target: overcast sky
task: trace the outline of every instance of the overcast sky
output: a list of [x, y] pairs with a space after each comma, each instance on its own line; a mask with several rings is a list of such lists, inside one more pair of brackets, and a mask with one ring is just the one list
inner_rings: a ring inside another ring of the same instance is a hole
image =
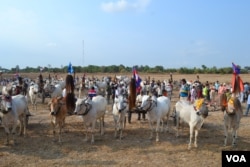
[[118, 65], [122, 64], [131, 67], [134, 65], [162, 66], [165, 68], [177, 68], [184, 67], [191, 68], [195, 67], [199, 68], [203, 65], [210, 67], [230, 67], [232, 62], [242, 67], [249, 66], [250, 58], [249, 54], [250, 52], [250, 0], [215, 0], [1, 0], [0, 11], [0, 66], [4, 68], [12, 68], [19, 64], [19, 68], [44, 66], [59, 67], [68, 65], [70, 61], [73, 66], [83, 66], [94, 65], [101, 66]]

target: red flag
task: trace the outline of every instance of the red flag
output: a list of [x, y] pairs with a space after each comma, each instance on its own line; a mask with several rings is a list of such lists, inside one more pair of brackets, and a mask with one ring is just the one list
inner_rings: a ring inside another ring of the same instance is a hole
[[232, 93], [238, 93], [243, 92], [244, 89], [244, 85], [242, 80], [239, 75], [233, 75], [232, 80], [231, 84], [232, 82]]
[[139, 76], [135, 67], [133, 67], [133, 74], [134, 78], [136, 81], [136, 88], [140, 87], [141, 78]]

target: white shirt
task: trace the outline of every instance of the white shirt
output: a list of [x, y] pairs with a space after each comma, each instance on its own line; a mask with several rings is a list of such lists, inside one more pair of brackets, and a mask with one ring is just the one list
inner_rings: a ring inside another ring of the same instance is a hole
[[66, 88], [64, 88], [62, 92], [62, 97], [66, 97]]

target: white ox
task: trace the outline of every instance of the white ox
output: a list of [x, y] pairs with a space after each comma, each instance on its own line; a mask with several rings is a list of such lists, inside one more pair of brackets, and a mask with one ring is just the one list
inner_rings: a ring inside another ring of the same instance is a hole
[[16, 110], [12, 110], [11, 97], [12, 96], [8, 96], [2, 95], [4, 96], [1, 96], [0, 112], [0, 116], [2, 120], [2, 125], [4, 128], [6, 136], [6, 139], [5, 144], [8, 145], [9, 143], [9, 136], [11, 132], [13, 139], [13, 143], [15, 146], [15, 139], [16, 129], [18, 122], [18, 114], [14, 111]]
[[120, 135], [120, 140], [122, 139], [123, 135], [124, 134], [122, 134], [125, 127], [126, 121], [126, 114], [128, 110], [128, 105], [126, 99], [122, 96], [118, 96], [115, 100], [113, 107], [113, 111], [112, 112], [114, 120], [115, 126], [115, 139], [117, 136], [117, 132], [119, 129]]
[[12, 96], [12, 97], [9, 95], [2, 95], [1, 98], [1, 110], [2, 124], [5, 130], [6, 136], [7, 134], [6, 140], [6, 144], [9, 144], [9, 139], [10, 129], [13, 136], [13, 142], [15, 145], [15, 141], [14, 136], [16, 132], [16, 129], [18, 121], [19, 119], [20, 126], [19, 135], [26, 135], [26, 128], [28, 116], [26, 115], [29, 115], [27, 100], [25, 96], [21, 95]]
[[47, 83], [46, 83], [44, 87], [45, 92], [46, 92], [50, 93], [51, 98], [56, 97], [62, 96], [62, 92], [63, 88], [62, 89], [61, 84], [51, 85]]
[[33, 109], [37, 110], [37, 100], [39, 88], [38, 84], [32, 83], [29, 88], [29, 91], [28, 92], [31, 103], [33, 107]]
[[12, 96], [12, 111], [13, 109], [16, 113], [17, 111], [19, 121], [20, 123], [20, 128], [19, 135], [26, 135], [26, 127], [28, 122], [28, 118], [30, 115], [30, 113], [28, 107], [28, 103], [26, 97], [23, 95], [15, 95], [17, 96]]
[[198, 132], [203, 124], [206, 117], [207, 117], [208, 113], [208, 109], [207, 105], [203, 102], [198, 110], [195, 108], [193, 104], [191, 104], [187, 101], [178, 101], [175, 106], [175, 115], [177, 126], [177, 131], [176, 135], [178, 138], [179, 134], [179, 127], [180, 123], [184, 122], [188, 124], [190, 128], [190, 140], [188, 145], [188, 149], [191, 149], [192, 140], [193, 136], [193, 131], [195, 131], [195, 135], [194, 146], [197, 147], [198, 147], [197, 142]]
[[233, 138], [232, 142], [232, 146], [235, 147], [236, 145], [238, 135], [237, 133], [239, 129], [240, 121], [242, 117], [243, 113], [242, 112], [242, 108], [240, 100], [236, 97], [231, 96], [229, 100], [227, 100], [227, 97], [224, 93], [221, 98], [221, 107], [223, 112], [224, 110], [224, 135], [225, 133], [224, 146], [227, 146], [228, 134], [231, 129], [232, 138]]
[[106, 86], [107, 88], [107, 82], [103, 81], [96, 81], [96, 85], [98, 89], [98, 94], [103, 95], [101, 96], [105, 96]]
[[153, 131], [154, 131], [153, 127], [153, 123], [156, 122], [156, 140], [158, 143], [159, 139], [159, 135], [160, 123], [162, 123], [161, 131], [163, 132], [164, 128], [164, 119], [166, 116], [166, 122], [168, 127], [168, 123], [167, 123], [169, 118], [171, 105], [170, 100], [168, 97], [163, 96], [156, 98], [154, 95], [153, 97], [146, 95], [145, 94], [142, 98], [142, 101], [140, 109], [146, 111], [148, 116], [149, 122], [150, 127], [151, 131], [150, 139], [154, 138], [153, 137]]
[[84, 124], [84, 128], [86, 129], [86, 133], [85, 140], [86, 142], [88, 139], [88, 127], [91, 126], [91, 131], [90, 129], [91, 137], [91, 142], [93, 145], [94, 141], [94, 133], [96, 121], [98, 119], [100, 119], [100, 123], [101, 135], [103, 135], [104, 131], [103, 124], [104, 126], [104, 117], [106, 112], [106, 108], [107, 102], [105, 98], [101, 96], [97, 96], [92, 98], [92, 101], [88, 99], [82, 99], [78, 98], [76, 102], [76, 107], [74, 113], [74, 114], [82, 116]]

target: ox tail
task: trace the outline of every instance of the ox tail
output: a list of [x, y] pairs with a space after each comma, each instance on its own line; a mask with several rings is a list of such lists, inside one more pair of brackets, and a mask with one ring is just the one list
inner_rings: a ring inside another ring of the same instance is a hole
[[130, 87], [129, 102], [129, 110], [131, 111], [136, 105], [135, 106], [136, 100], [136, 82], [134, 78], [132, 78], [130, 84], [129, 89]]
[[67, 109], [71, 114], [74, 111], [75, 107], [75, 102], [74, 87], [75, 89], [74, 84], [74, 80], [72, 75], [67, 75], [66, 78], [66, 105]]
[[173, 107], [172, 117], [173, 117], [174, 126], [177, 126], [177, 118], [176, 111], [176, 107]]

